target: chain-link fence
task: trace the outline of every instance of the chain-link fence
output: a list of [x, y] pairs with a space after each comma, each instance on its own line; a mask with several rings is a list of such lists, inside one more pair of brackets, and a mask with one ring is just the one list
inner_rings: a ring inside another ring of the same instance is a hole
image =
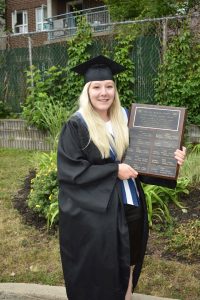
[[[154, 103], [154, 85], [158, 70], [158, 67], [162, 60], [163, 54], [167, 49], [170, 39], [180, 33], [181, 29], [184, 25], [185, 17], [176, 17], [172, 17], [148, 20], [132, 21], [121, 23], [93, 24], [99, 28], [92, 28], [93, 34], [93, 39], [91, 49], [90, 47], [91, 56], [108, 53], [113, 58], [115, 46], [117, 42], [116, 37], [116, 33], [120, 27], [124, 35], [133, 31], [133, 34], [137, 33], [133, 43], [130, 55], [134, 65], [133, 71], [134, 85], [134, 97], [133, 102]], [[30, 33], [22, 35], [12, 35], [0, 38], [0, 100], [5, 102], [12, 107], [13, 112], [20, 112], [20, 108], [26, 97], [26, 75], [25, 71], [33, 64], [41, 70], [45, 70], [54, 65], [63, 67], [67, 65], [68, 58], [67, 53], [67, 40], [71, 38], [69, 32], [65, 35], [59, 36], [60, 29], [56, 29], [57, 34], [52, 35], [52, 31], [37, 33]], [[200, 32], [200, 14], [190, 16], [190, 28], [199, 38]], [[76, 28], [70, 33], [76, 34]], [[55, 40], [52, 36], [56, 36]]]

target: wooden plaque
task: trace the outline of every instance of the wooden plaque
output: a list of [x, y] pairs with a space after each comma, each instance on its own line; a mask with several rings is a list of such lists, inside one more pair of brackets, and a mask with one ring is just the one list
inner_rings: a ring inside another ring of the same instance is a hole
[[132, 166], [139, 174], [169, 179], [177, 179], [178, 173], [178, 165], [176, 160], [174, 157], [174, 153], [176, 149], [181, 149], [184, 131], [185, 120], [186, 112], [185, 108], [140, 104], [132, 104], [129, 120], [130, 144], [126, 154], [124, 162]]

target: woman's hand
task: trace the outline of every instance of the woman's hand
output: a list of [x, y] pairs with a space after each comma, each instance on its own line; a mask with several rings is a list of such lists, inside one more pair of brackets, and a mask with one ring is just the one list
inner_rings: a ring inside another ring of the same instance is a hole
[[181, 165], [183, 164], [185, 159], [186, 153], [186, 149], [183, 145], [182, 150], [178, 149], [174, 152], [174, 155], [176, 156], [174, 156], [177, 161], [178, 164]]
[[127, 164], [123, 163], [120, 163], [118, 166], [118, 178], [122, 180], [126, 180], [132, 178], [136, 178], [138, 174], [138, 172], [132, 168], [132, 167]]

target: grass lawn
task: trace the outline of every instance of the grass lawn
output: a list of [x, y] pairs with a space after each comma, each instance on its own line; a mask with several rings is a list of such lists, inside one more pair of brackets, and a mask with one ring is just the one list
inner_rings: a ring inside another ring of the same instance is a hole
[[[21, 186], [25, 177], [28, 173], [29, 169], [33, 168], [35, 164], [34, 157], [34, 152], [28, 151], [5, 149], [0, 149], [0, 252], [1, 257], [0, 264], [0, 282], [22, 282], [37, 283], [53, 285], [63, 285], [63, 279], [60, 260], [58, 242], [58, 236], [49, 235], [45, 230], [41, 231], [34, 228], [23, 223], [22, 218], [18, 211], [13, 208], [12, 197]], [[136, 292], [152, 295], [179, 299], [184, 300], [196, 300], [200, 299], [200, 263], [182, 263], [175, 260], [171, 261], [160, 257], [155, 252], [146, 256], [143, 271]]]
[[0, 282], [25, 282], [40, 283], [54, 285], [58, 285], [63, 284], [63, 280], [60, 261], [58, 242], [58, 236], [50, 236], [44, 231], [39, 231], [29, 226], [22, 223], [21, 217], [17, 210], [14, 209], [12, 203], [12, 197], [17, 191], [22, 184], [24, 178], [28, 173], [29, 169], [34, 166], [34, 152], [18, 150], [2, 149], [0, 151], [0, 237], [0, 254], [1, 258], [0, 263]]

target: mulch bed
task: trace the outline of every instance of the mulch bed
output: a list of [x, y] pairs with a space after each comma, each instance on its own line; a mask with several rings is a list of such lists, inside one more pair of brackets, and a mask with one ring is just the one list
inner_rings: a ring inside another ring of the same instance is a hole
[[22, 217], [23, 222], [28, 225], [33, 226], [38, 229], [42, 230], [46, 229], [46, 220], [45, 218], [40, 216], [28, 207], [27, 201], [29, 193], [30, 193], [31, 185], [31, 181], [35, 176], [36, 175], [36, 171], [35, 170], [31, 170], [28, 175], [25, 179], [23, 185], [16, 195], [14, 196], [13, 200], [13, 204], [14, 208], [18, 210], [20, 213]]

